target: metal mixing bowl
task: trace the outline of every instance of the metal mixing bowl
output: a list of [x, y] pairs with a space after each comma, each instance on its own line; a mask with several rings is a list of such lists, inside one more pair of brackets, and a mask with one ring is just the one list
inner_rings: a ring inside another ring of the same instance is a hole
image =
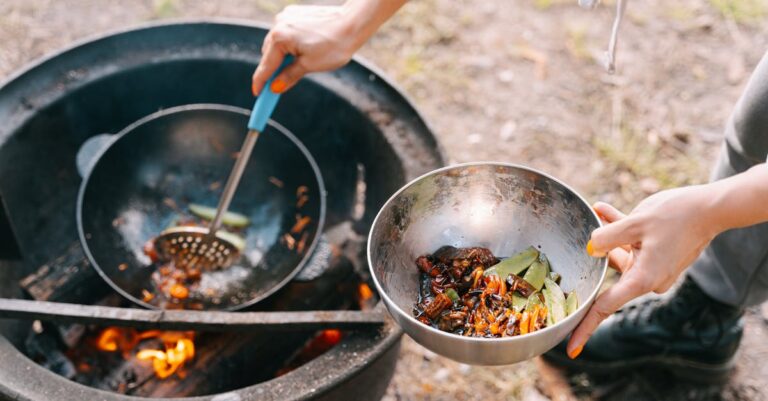
[[[593, 302], [607, 272], [607, 259], [597, 259], [586, 255], [585, 248], [592, 231], [600, 226], [600, 220], [586, 201], [569, 187], [552, 177], [530, 168], [511, 164], [486, 162], [457, 165], [433, 171], [414, 180], [398, 191], [386, 202], [373, 223], [368, 242], [368, 259], [376, 287], [394, 320], [417, 342], [434, 352], [464, 363], [482, 365], [496, 365], [516, 363], [544, 353], [564, 339], [582, 319]], [[488, 248], [499, 257], [507, 257], [531, 245], [539, 247], [550, 260], [553, 271], [562, 275], [563, 291], [576, 291], [581, 305], [576, 312], [557, 324], [526, 335], [501, 338], [485, 338], [465, 337], [437, 330], [416, 320], [411, 311], [417, 298], [419, 274], [414, 262], [418, 256], [432, 253], [444, 244], [459, 247], [479, 246]]]

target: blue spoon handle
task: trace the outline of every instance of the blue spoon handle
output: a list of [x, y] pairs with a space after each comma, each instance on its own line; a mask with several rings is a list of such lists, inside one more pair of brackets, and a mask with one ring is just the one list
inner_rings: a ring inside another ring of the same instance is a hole
[[249, 130], [253, 130], [261, 132], [265, 129], [267, 122], [275, 108], [281, 94], [276, 93], [271, 90], [271, 85], [276, 76], [286, 67], [292, 63], [295, 58], [291, 55], [286, 55], [280, 66], [265, 84], [265, 85], [255, 102], [248, 124]]

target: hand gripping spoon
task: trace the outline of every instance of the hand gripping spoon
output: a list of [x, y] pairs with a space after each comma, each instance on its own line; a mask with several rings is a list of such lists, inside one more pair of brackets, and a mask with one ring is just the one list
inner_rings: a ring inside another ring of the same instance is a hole
[[164, 230], [155, 240], [155, 246], [159, 259], [163, 261], [173, 261], [176, 266], [187, 269], [198, 268], [205, 270], [214, 270], [227, 267], [237, 261], [243, 246], [239, 237], [224, 231], [220, 231], [223, 217], [227, 211], [238, 186], [255, 144], [260, 134], [264, 129], [281, 95], [271, 90], [271, 83], [282, 70], [293, 61], [293, 56], [287, 55], [279, 68], [266, 83], [253, 108], [248, 124], [248, 133], [239, 153], [219, 201], [215, 216], [208, 227], [180, 226]]

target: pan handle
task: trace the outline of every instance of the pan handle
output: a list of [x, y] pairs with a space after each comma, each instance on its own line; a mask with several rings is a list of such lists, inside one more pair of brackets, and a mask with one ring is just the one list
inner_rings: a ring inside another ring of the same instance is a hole
[[271, 85], [276, 76], [286, 67], [294, 61], [293, 55], [286, 55], [281, 65], [265, 84], [254, 105], [248, 124], [248, 129], [262, 132], [266, 127], [267, 122], [275, 108], [281, 94], [276, 93], [271, 90]]
[[84, 178], [89, 175], [92, 169], [102, 152], [112, 144], [116, 138], [116, 135], [104, 133], [95, 135], [86, 140], [81, 146], [76, 155], [76, 164], [78, 172], [81, 178]]

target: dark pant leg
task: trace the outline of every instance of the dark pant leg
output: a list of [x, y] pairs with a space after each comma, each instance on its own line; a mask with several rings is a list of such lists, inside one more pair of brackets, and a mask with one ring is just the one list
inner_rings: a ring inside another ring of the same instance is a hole
[[[740, 306], [748, 306], [758, 304], [768, 299], [768, 223], [741, 229], [731, 230], [718, 235], [689, 270], [690, 277], [710, 296], [724, 303]], [[726, 127], [725, 140], [712, 179], [716, 180], [740, 173], [755, 165], [766, 162], [768, 151], [768, 53], [766, 53], [753, 74]]]

